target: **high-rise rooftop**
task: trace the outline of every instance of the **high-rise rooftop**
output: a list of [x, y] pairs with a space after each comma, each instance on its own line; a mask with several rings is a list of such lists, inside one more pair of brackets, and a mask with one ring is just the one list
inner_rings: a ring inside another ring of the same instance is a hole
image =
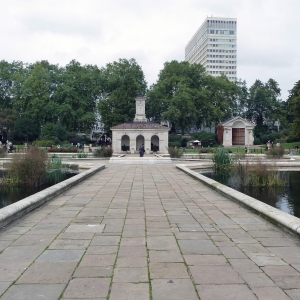
[[204, 66], [208, 74], [215, 77], [225, 73], [229, 80], [234, 81], [237, 79], [237, 18], [229, 18], [207, 17], [206, 19], [194, 35], [185, 48], [185, 60], [191, 63], [199, 63]]

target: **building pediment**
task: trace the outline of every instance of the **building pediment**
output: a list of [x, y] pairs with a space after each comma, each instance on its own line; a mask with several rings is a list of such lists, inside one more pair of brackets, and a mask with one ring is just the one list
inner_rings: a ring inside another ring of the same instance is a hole
[[242, 122], [244, 125], [244, 127], [250, 128], [254, 128], [256, 124], [253, 123], [239, 116], [232, 118], [226, 121], [221, 124], [222, 125], [225, 127], [231, 127], [235, 124], [234, 123], [238, 122]]

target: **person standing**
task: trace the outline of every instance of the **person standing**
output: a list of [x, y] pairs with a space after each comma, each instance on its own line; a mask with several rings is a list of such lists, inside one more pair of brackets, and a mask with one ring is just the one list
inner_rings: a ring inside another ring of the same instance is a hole
[[139, 149], [140, 158], [141, 157], [143, 157], [145, 152], [144, 145], [145, 144], [142, 144]]

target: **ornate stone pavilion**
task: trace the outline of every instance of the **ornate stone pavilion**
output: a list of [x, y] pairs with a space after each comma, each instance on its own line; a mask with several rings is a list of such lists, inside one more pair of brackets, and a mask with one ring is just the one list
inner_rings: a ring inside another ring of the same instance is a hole
[[168, 133], [170, 128], [163, 126], [159, 124], [152, 123], [147, 121], [145, 113], [145, 97], [139, 97], [135, 99], [136, 103], [136, 113], [134, 121], [131, 123], [125, 123], [111, 127], [112, 135], [112, 145], [114, 153], [122, 153], [127, 152], [134, 153], [138, 153], [140, 147], [143, 143], [145, 148], [146, 154], [148, 154], [153, 151], [162, 154], [168, 154]]
[[223, 128], [223, 146], [226, 146], [243, 145], [249, 146], [253, 145], [254, 138], [253, 134], [253, 130], [255, 126], [256, 125], [252, 123], [247, 120], [240, 117], [235, 117], [223, 123], [222, 122]]

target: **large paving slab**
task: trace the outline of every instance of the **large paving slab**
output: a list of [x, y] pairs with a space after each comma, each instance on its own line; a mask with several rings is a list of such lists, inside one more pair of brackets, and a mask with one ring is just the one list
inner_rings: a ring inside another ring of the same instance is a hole
[[224, 197], [171, 165], [122, 165], [108, 164], [107, 168], [75, 186], [37, 209], [8, 225], [0, 230], [0, 299], [70, 299], [143, 300], [250, 299], [300, 299], [300, 239], [279, 228], [257, 215]]

